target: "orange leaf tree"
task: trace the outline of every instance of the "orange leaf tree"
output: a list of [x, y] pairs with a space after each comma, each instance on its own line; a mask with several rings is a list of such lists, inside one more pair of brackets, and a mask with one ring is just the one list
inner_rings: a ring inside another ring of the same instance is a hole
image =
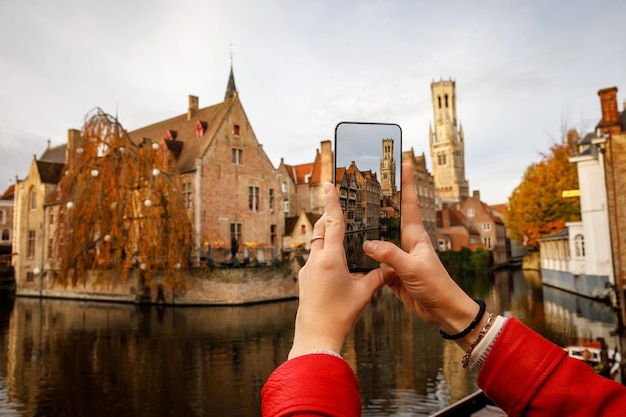
[[527, 169], [520, 184], [516, 187], [509, 198], [507, 210], [505, 214], [506, 224], [513, 238], [523, 239], [532, 250], [537, 248], [539, 238], [558, 231], [565, 227], [565, 222], [580, 220], [580, 203], [579, 198], [563, 197], [562, 192], [568, 190], [578, 190], [578, 178], [576, 165], [567, 159], [575, 152], [579, 136], [575, 130], [569, 130], [560, 142], [552, 145], [548, 154], [543, 154], [540, 162], [531, 164]]
[[[132, 270], [137, 274], [140, 286], [151, 287], [156, 273], [164, 278], [164, 285], [174, 289], [184, 286], [187, 267], [192, 246], [190, 221], [183, 203], [179, 176], [175, 169], [175, 161], [161, 143], [146, 141], [141, 144], [134, 144], [127, 133], [115, 118], [97, 109], [86, 117], [79, 142], [70, 145], [65, 173], [59, 185], [59, 193], [62, 197], [57, 218], [57, 241], [61, 257], [58, 279], [67, 284], [68, 280], [74, 285], [79, 282], [85, 283], [89, 274], [93, 274], [100, 280], [113, 284], [112, 278], [119, 275], [125, 281]], [[102, 274], [107, 270], [113, 273]]]

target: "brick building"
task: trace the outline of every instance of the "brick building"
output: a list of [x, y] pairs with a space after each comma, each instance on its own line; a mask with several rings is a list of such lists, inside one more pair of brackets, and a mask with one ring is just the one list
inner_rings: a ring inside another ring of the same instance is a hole
[[239, 98], [231, 68], [224, 101], [212, 106], [200, 108], [198, 97], [189, 96], [189, 106], [184, 114], [129, 132], [131, 139], [136, 143], [148, 140], [162, 144], [175, 155], [177, 168], [182, 178], [182, 190], [190, 219], [193, 225], [195, 246], [202, 251], [208, 251], [210, 245], [230, 246], [232, 239], [236, 239], [242, 252], [244, 246], [272, 248], [275, 254], [280, 253], [282, 236], [284, 231], [284, 213], [282, 185], [276, 171], [256, 137]]
[[403, 151], [402, 156], [403, 163], [409, 163], [412, 170], [415, 187], [419, 202], [421, 215], [424, 226], [435, 248], [437, 244], [437, 227], [436, 192], [434, 178], [429, 172], [426, 166], [425, 155], [416, 156], [412, 147], [410, 151]]
[[[128, 133], [135, 144], [151, 143], [174, 156], [177, 171], [181, 174], [183, 198], [193, 227], [195, 257], [206, 254], [211, 246], [230, 247], [232, 238], [236, 238], [239, 251], [253, 257], [260, 251], [264, 252], [262, 257], [267, 262], [280, 253], [284, 228], [283, 194], [276, 170], [258, 142], [238, 96], [231, 67], [224, 102], [200, 109], [198, 97], [189, 96], [189, 106], [185, 113]], [[66, 153], [80, 137], [80, 131], [68, 130], [68, 144], [47, 149], [39, 159], [34, 158], [26, 179], [17, 182], [15, 192], [14, 261], [18, 291], [22, 285], [32, 290], [37, 284], [36, 276], [55, 267], [52, 249], [56, 210], [57, 188], [68, 159]]]
[[[621, 113], [618, 108], [617, 95], [617, 87], [600, 89], [598, 93], [600, 100], [602, 117], [596, 127], [596, 137], [594, 141], [602, 150], [603, 161], [607, 198], [608, 213], [610, 230], [614, 272], [617, 288], [623, 288], [626, 281], [626, 244], [624, 239], [626, 232], [626, 184], [624, 180], [626, 176], [626, 109], [624, 105]], [[623, 291], [618, 291], [622, 313], [622, 318], [626, 321], [626, 310]]]
[[285, 216], [290, 217], [299, 216], [300, 212], [323, 214], [325, 205], [323, 186], [324, 182], [333, 182], [333, 174], [334, 158], [330, 140], [321, 141], [321, 148], [316, 150], [316, 154], [313, 162], [304, 164], [294, 165], [285, 164], [282, 158], [278, 170], [278, 174], [285, 200], [284, 206]]
[[485, 247], [480, 232], [470, 220], [465, 215], [462, 211], [450, 206], [444, 202], [442, 209], [437, 211], [437, 248], [441, 251], [451, 250], [458, 251], [464, 247], [475, 250], [479, 247]]
[[11, 258], [13, 239], [13, 224], [14, 220], [13, 218], [14, 194], [15, 186], [11, 184], [0, 197], [0, 265], [9, 265], [11, 262]]
[[491, 255], [492, 261], [495, 266], [504, 265], [508, 263], [506, 239], [506, 229], [503, 219], [499, 213], [480, 200], [480, 192], [474, 191], [472, 196], [465, 199], [458, 204], [458, 207], [473, 224], [480, 234], [482, 242]]

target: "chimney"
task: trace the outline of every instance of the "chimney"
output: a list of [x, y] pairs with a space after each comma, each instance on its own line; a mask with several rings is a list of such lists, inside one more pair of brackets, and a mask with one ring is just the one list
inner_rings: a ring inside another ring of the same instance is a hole
[[601, 102], [602, 118], [599, 127], [603, 128], [603, 133], [613, 134], [613, 135], [621, 133], [621, 129], [617, 101], [617, 87], [612, 87], [599, 90], [598, 93]]
[[189, 95], [189, 104], [188, 109], [187, 120], [191, 120], [191, 119], [195, 113], [199, 108], [199, 100], [197, 96]]
[[474, 199], [478, 200], [479, 202], [480, 200], [480, 191], [478, 190], [474, 190], [472, 195]]
[[82, 145], [81, 133], [80, 130], [74, 129], [68, 129], [68, 136], [66, 148], [65, 164], [69, 163], [71, 153], [76, 151], [76, 149]]

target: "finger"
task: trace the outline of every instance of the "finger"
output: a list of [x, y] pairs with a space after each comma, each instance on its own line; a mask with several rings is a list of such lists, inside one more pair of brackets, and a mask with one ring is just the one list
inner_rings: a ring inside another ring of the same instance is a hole
[[324, 247], [327, 247], [333, 250], [339, 250], [343, 251], [343, 242], [345, 230], [344, 217], [337, 192], [336, 188], [333, 184], [326, 182], [324, 183], [325, 199], [325, 211], [326, 215], [325, 228], [325, 238]]
[[401, 245], [406, 251], [410, 251], [419, 241], [418, 237], [423, 230], [423, 226], [419, 204], [412, 171], [410, 164], [402, 163], [402, 182], [403, 190], [401, 202], [402, 217], [401, 222]]
[[[323, 213], [321, 217], [315, 222], [313, 229], [313, 237], [318, 236], [326, 237], [325, 236], [326, 220], [327, 214]], [[310, 246], [311, 252], [316, 251], [324, 247], [324, 238], [316, 239], [312, 241]]]
[[388, 265], [396, 271], [397, 275], [402, 276], [408, 275], [411, 271], [407, 269], [412, 264], [411, 260], [411, 256], [396, 245], [390, 242], [380, 241], [366, 241], [363, 245], [364, 252], [373, 259], [377, 261]]
[[369, 272], [360, 279], [364, 284], [370, 291], [372, 295], [378, 290], [388, 283], [398, 278], [395, 270], [391, 268], [378, 268]]

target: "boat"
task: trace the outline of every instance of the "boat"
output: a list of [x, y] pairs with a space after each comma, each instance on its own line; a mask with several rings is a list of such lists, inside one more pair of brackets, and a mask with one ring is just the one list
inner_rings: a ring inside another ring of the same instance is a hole
[[489, 400], [482, 390], [479, 390], [430, 416], [431, 417], [506, 417], [506, 413], [495, 405], [491, 400]]
[[602, 364], [602, 353], [603, 341], [596, 341], [592, 342], [586, 342], [579, 345], [572, 345], [564, 348], [570, 358], [571, 357], [583, 361], [593, 368], [599, 374], [614, 380], [618, 375], [622, 359], [620, 353], [615, 349], [609, 349], [604, 345], [606, 352], [606, 364]]

